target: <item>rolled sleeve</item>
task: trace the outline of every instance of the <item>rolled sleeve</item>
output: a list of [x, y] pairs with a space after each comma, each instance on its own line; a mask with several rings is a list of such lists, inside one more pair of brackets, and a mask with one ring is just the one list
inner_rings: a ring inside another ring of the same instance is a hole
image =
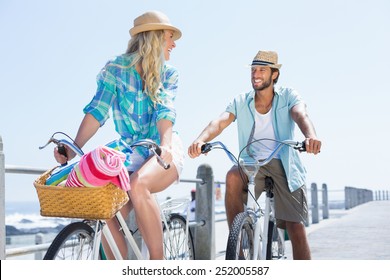
[[165, 119], [171, 121], [174, 125], [176, 118], [176, 111], [174, 106], [174, 102], [177, 94], [178, 82], [178, 73], [176, 69], [167, 65], [163, 81], [163, 86], [160, 91], [159, 95], [161, 102], [157, 104], [157, 112], [156, 110], [157, 115], [156, 120]]
[[300, 103], [304, 102], [302, 98], [297, 91], [298, 90], [292, 89], [290, 89], [288, 96], [288, 102], [289, 110], [291, 110], [291, 108]]
[[83, 111], [86, 115], [88, 113], [94, 116], [96, 120], [100, 123], [101, 127], [106, 122], [109, 117], [109, 111], [113, 102], [116, 97], [116, 80], [113, 74], [109, 72], [109, 68], [107, 64], [100, 72], [97, 76], [97, 88], [96, 93], [90, 103], [84, 107]]

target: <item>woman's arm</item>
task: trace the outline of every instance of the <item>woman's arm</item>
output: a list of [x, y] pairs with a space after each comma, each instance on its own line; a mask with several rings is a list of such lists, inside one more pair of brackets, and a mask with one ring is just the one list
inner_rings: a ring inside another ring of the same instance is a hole
[[[82, 148], [88, 141], [97, 131], [100, 127], [100, 124], [91, 114], [87, 113], [84, 117], [79, 127], [78, 132], [74, 141], [74, 142], [78, 147]], [[57, 161], [58, 162], [62, 164], [74, 158], [76, 155], [74, 151], [66, 147], [65, 146], [66, 149], [67, 157], [64, 156], [58, 153], [58, 149], [56, 147], [54, 151], [54, 156]]]
[[164, 119], [160, 119], [157, 123], [157, 127], [160, 137], [160, 146], [162, 151], [161, 158], [167, 163], [173, 162], [172, 161], [172, 151], [171, 153], [172, 145], [172, 135], [173, 125], [171, 121]]

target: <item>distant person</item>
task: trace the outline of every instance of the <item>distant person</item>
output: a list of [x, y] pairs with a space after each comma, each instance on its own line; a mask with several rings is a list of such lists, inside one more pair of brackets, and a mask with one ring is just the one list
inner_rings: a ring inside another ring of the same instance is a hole
[[[279, 79], [281, 64], [278, 64], [278, 56], [276, 52], [262, 50], [257, 53], [252, 62], [251, 69], [251, 82], [253, 88], [250, 92], [238, 95], [227, 107], [226, 111], [208, 125], [193, 143], [188, 147], [188, 153], [191, 158], [195, 158], [201, 154], [201, 146], [221, 134], [223, 130], [236, 120], [237, 123], [240, 151], [253, 140], [265, 138], [280, 140], [294, 139], [294, 129], [296, 123], [305, 138], [307, 152], [315, 154], [319, 153], [321, 146], [321, 142], [317, 137], [314, 127], [308, 116], [305, 103], [295, 89], [274, 86]], [[311, 259], [311, 254], [305, 231], [305, 224], [308, 214], [308, 209], [305, 190], [305, 180], [306, 172], [297, 151], [292, 149], [283, 149], [265, 166], [261, 167], [256, 177], [256, 193], [260, 194], [264, 187], [264, 176], [271, 176], [274, 181], [275, 201], [277, 226], [286, 230], [292, 243], [294, 259]], [[237, 166], [233, 166], [227, 173], [226, 180], [225, 206], [229, 228], [231, 227], [234, 217], [244, 210], [244, 192], [247, 187], [248, 179], [242, 180]], [[273, 150], [277, 143], [273, 141], [264, 141], [250, 150], [244, 150], [242, 157], [260, 160], [267, 158]]]
[[215, 185], [215, 195], [216, 195], [215, 197], [217, 201], [218, 201], [222, 199], [222, 195], [221, 186], [219, 183]]
[[[166, 170], [160, 166], [155, 157], [145, 149], [140, 147], [131, 156], [131, 161], [128, 165], [131, 189], [128, 193], [131, 201], [120, 210], [125, 217], [134, 208], [138, 227], [147, 246], [151, 259], [163, 259], [163, 236], [159, 208], [152, 194], [164, 190], [178, 179], [182, 169], [184, 153], [182, 149], [181, 141], [173, 129], [176, 118], [176, 112], [174, 103], [178, 88], [178, 73], [176, 69], [166, 63], [170, 58], [172, 52], [176, 46], [175, 41], [181, 37], [181, 31], [171, 24], [167, 16], [159, 11], [150, 11], [141, 15], [134, 20], [134, 25], [129, 31], [131, 36], [125, 53], [109, 60], [97, 76], [97, 91], [91, 101], [84, 109], [85, 115], [81, 123], [74, 141], [79, 147], [83, 147], [107, 120], [111, 109], [115, 128], [121, 139], [130, 145], [135, 141], [148, 138], [154, 140], [160, 145], [162, 150], [161, 158], [172, 166]], [[126, 242], [115, 219], [110, 219], [108, 223], [111, 230], [124, 258], [128, 257]], [[67, 157], [61, 155], [56, 148], [53, 155], [60, 164], [75, 157], [73, 150], [67, 149]], [[116, 141], [116, 148], [124, 152], [129, 152], [120, 141]]]
[[194, 221], [196, 218], [196, 189], [192, 189], [191, 192], [191, 197], [190, 208], [189, 219], [190, 221]]

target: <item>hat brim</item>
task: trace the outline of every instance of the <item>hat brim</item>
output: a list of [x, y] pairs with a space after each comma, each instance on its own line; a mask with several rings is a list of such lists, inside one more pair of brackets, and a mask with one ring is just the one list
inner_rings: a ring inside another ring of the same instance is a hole
[[173, 38], [173, 40], [178, 40], [182, 35], [181, 31], [177, 28], [173, 26], [168, 24], [158, 23], [148, 23], [150, 24], [145, 24], [133, 27], [129, 30], [131, 37], [133, 37], [137, 34], [143, 32], [157, 30], [170, 30], [174, 31]]
[[267, 66], [272, 68], [279, 69], [282, 67], [282, 64], [272, 64], [264, 63], [252, 62], [252, 64], [247, 66], [250, 66], [248, 67], [255, 66]]

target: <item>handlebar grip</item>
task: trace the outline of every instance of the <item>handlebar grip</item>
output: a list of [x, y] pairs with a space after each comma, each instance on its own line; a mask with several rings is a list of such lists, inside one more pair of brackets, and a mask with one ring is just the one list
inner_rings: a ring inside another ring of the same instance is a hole
[[160, 155], [161, 157], [161, 152], [162, 152], [160, 147], [157, 145], [156, 144], [155, 151], [159, 157]]
[[58, 144], [58, 152], [62, 155], [66, 157], [67, 157], [67, 155], [65, 147], [63, 144]]
[[[157, 158], [160, 163], [163, 167], [165, 170], [166, 168], [166, 170], [170, 168], [170, 164], [165, 163], [164, 161], [159, 158]], [[161, 152], [161, 148], [157, 145], [155, 147], [155, 151], [158, 156], [161, 156], [162, 150]]]
[[202, 145], [201, 148], [201, 152], [202, 154], [207, 153], [211, 150], [212, 146], [211, 144], [207, 143], [206, 143]]

